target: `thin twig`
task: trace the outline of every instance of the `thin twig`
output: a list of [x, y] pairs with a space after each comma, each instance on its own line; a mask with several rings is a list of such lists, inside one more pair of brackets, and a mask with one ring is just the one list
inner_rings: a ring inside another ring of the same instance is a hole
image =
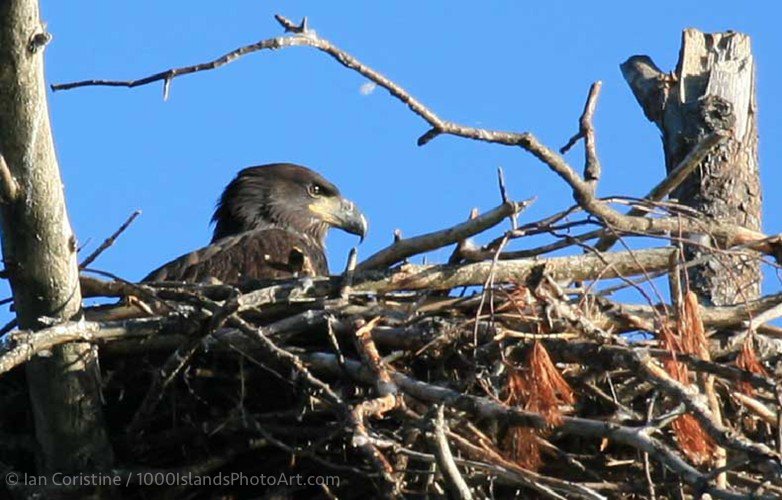
[[[498, 183], [503, 204], [507, 204], [513, 202], [510, 198], [505, 180], [504, 172], [501, 166], [497, 168], [498, 175]], [[511, 228], [512, 231], [516, 231], [518, 227], [518, 212], [510, 214]], [[526, 201], [527, 205], [533, 201], [535, 201], [532, 199]]]
[[579, 131], [560, 149], [560, 153], [564, 154], [577, 143], [580, 139], [584, 138], [585, 148], [585, 156], [584, 179], [591, 185], [591, 189], [594, 194], [596, 186], [601, 174], [601, 167], [596, 149], [595, 133], [593, 123], [593, 117], [596, 109], [598, 97], [602, 86], [602, 82], [598, 81], [591, 85], [582, 115], [579, 121]]
[[126, 221], [91, 254], [80, 263], [79, 267], [82, 269], [86, 268], [92, 263], [107, 249], [113, 245], [116, 240], [132, 223], [141, 213], [141, 210], [136, 210], [130, 215]]
[[343, 274], [340, 292], [340, 296], [344, 299], [346, 299], [350, 293], [354, 278], [356, 267], [357, 266], [358, 250], [355, 246], [349, 252], [345, 270]]

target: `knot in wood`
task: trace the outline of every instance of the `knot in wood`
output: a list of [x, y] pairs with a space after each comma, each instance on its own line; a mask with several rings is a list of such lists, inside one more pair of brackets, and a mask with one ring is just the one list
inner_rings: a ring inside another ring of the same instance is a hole
[[736, 122], [733, 104], [729, 101], [717, 95], [708, 95], [698, 100], [698, 109], [700, 116], [700, 120], [706, 132], [728, 131], [732, 130]]
[[35, 54], [39, 50], [44, 47], [49, 43], [50, 43], [53, 37], [49, 32], [43, 31], [44, 32], [39, 32], [32, 35], [28, 45], [28, 49], [31, 54]]

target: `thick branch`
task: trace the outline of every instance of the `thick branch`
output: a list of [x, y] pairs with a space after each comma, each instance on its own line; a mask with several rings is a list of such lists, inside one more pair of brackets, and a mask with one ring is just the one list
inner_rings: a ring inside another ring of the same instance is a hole
[[620, 65], [623, 76], [630, 86], [647, 119], [660, 125], [662, 120], [663, 111], [668, 91], [674, 80], [657, 67], [650, 57], [645, 55], [635, 55]]
[[155, 318], [146, 318], [105, 323], [81, 321], [64, 323], [36, 332], [16, 332], [3, 338], [2, 347], [0, 351], [0, 375], [32, 359], [36, 354], [62, 344], [81, 341], [94, 343], [120, 338], [124, 339], [153, 336], [177, 327], [177, 332], [188, 333], [187, 329], [182, 328], [182, 322], [174, 320]]
[[[644, 250], [616, 252], [600, 255], [583, 255], [559, 257], [522, 259], [492, 262], [487, 261], [461, 264], [423, 265], [406, 264], [394, 269], [358, 272], [354, 275], [350, 293], [386, 293], [395, 291], [424, 289], [443, 290], [464, 286], [483, 285], [492, 273], [496, 283], [515, 283], [522, 282], [538, 269], [544, 269], [556, 280], [584, 281], [615, 278], [621, 276], [627, 277], [666, 270], [673, 248], [657, 248]], [[280, 282], [279, 284], [255, 290], [239, 297], [241, 311], [266, 302], [267, 297], [274, 296], [274, 302], [311, 302], [315, 298], [339, 292], [342, 279], [337, 278], [310, 278]], [[159, 299], [176, 298], [179, 293], [175, 288], [182, 287], [208, 295], [213, 291], [217, 296], [225, 294], [225, 285], [184, 285], [180, 283], [156, 283], [154, 287], [147, 284], [137, 286], [96, 280], [92, 278], [82, 277], [90, 296], [107, 296], [122, 297], [142, 291], [154, 296], [155, 287], [160, 286], [156, 294]]]
[[417, 265], [407, 264], [388, 273], [376, 273], [369, 272], [355, 276], [354, 291], [368, 291], [383, 293], [400, 290], [416, 290], [421, 289], [446, 290], [458, 287], [483, 285], [492, 274], [496, 283], [523, 283], [532, 273], [543, 269], [556, 280], [586, 281], [596, 279], [605, 279], [657, 272], [667, 268], [672, 249], [654, 249], [631, 252], [618, 252], [601, 255], [586, 255], [540, 259], [523, 259], [492, 262], [484, 261], [459, 265]]
[[399, 239], [388, 247], [376, 253], [357, 266], [357, 272], [365, 271], [370, 269], [386, 267], [401, 261], [408, 257], [455, 243], [475, 235], [498, 224], [507, 217], [517, 214], [527, 206], [528, 202], [517, 203], [513, 202], [507, 202], [497, 207], [489, 212], [447, 229], [407, 239]]

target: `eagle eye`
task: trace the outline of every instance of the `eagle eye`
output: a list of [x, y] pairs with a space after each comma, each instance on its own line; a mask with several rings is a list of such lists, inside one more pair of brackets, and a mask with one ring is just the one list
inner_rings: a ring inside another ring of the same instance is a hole
[[319, 197], [323, 195], [324, 193], [323, 189], [320, 185], [316, 184], [310, 184], [308, 188], [308, 194], [313, 197]]

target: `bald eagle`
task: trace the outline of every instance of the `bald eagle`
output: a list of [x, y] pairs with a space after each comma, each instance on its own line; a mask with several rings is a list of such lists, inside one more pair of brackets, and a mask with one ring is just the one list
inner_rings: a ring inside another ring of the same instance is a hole
[[289, 278], [298, 275], [329, 275], [324, 243], [327, 231], [332, 226], [364, 238], [367, 230], [367, 220], [354, 203], [341, 196], [338, 188], [317, 173], [303, 166], [285, 163], [279, 163], [247, 168], [239, 172], [222, 193], [212, 219], [216, 225], [210, 245], [175, 259], [149, 274], [143, 281], [177, 281], [200, 282], [212, 279], [229, 284], [241, 284], [250, 280]]

